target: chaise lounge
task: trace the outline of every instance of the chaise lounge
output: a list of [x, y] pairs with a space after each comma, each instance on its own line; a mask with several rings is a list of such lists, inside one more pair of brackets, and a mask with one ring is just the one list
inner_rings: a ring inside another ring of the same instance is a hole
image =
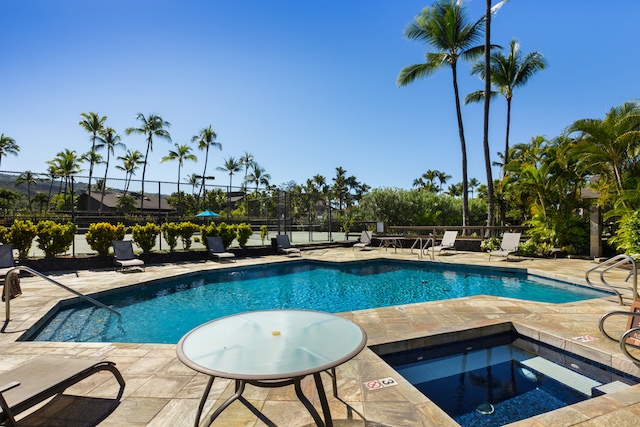
[[209, 257], [215, 258], [219, 261], [223, 260], [227, 260], [234, 261], [235, 254], [230, 252], [225, 251], [224, 245], [221, 238], [222, 237], [212, 236], [207, 238], [207, 243], [209, 251]]
[[69, 387], [100, 371], [110, 371], [118, 382], [120, 386], [116, 402], [122, 397], [125, 385], [125, 381], [113, 362], [105, 361], [100, 361], [94, 358], [75, 359], [51, 356], [41, 356], [0, 375], [0, 406], [2, 410], [0, 414], [0, 422], [13, 427], [17, 425], [15, 418], [16, 415], [29, 409], [47, 399], [63, 392]]
[[439, 245], [435, 245], [427, 249], [428, 250], [430, 249], [433, 256], [435, 259], [435, 253], [441, 254], [444, 251], [453, 251], [457, 253], [455, 246], [456, 238], [457, 240], [458, 231], [445, 231], [442, 239]]
[[10, 244], [2, 244], [0, 247], [0, 278], [4, 278], [11, 269], [15, 267], [15, 263], [13, 253], [13, 246]]
[[491, 251], [489, 254], [489, 260], [491, 260], [491, 256], [499, 256], [504, 257], [507, 261], [509, 255], [517, 252], [520, 241], [521, 233], [509, 233], [505, 232], [502, 241], [500, 250]]
[[140, 266], [144, 271], [144, 261], [139, 259], [135, 257], [131, 241], [118, 240], [111, 242], [114, 250], [114, 263], [116, 267], [120, 267], [121, 272], [125, 268], [136, 267]]
[[287, 254], [285, 255], [297, 254], [301, 257], [301, 252], [299, 248], [291, 246], [290, 241], [288, 235], [284, 234], [281, 234], [276, 236], [278, 248], [278, 253]]
[[363, 250], [368, 246], [370, 246], [372, 242], [372, 231], [368, 231], [364, 230], [356, 243], [353, 246], [353, 250], [355, 250], [355, 248], [359, 248]]

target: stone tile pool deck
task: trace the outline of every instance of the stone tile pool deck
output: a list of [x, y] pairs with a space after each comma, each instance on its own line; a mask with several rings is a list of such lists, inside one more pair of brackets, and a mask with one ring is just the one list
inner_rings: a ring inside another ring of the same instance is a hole
[[[29, 426], [55, 425], [74, 426], [193, 426], [197, 407], [208, 378], [187, 368], [176, 358], [175, 345], [100, 343], [17, 342], [19, 336], [45, 314], [59, 299], [68, 299], [71, 295], [39, 278], [22, 278], [23, 295], [11, 301], [11, 320], [0, 334], [0, 371], [9, 370], [42, 354], [50, 354], [111, 360], [117, 364], [127, 383], [122, 400], [113, 412], [106, 411], [105, 406], [117, 393], [117, 384], [110, 374], [97, 374], [70, 388], [64, 396], [57, 397], [42, 408], [19, 415], [20, 425]], [[556, 346], [640, 377], [640, 368], [626, 359], [617, 344], [604, 338], [598, 330], [598, 318], [608, 311], [629, 309], [619, 306], [614, 297], [564, 304], [551, 304], [485, 296], [481, 296], [341, 313], [367, 330], [369, 347], [396, 349], [436, 342], [446, 335], [464, 339], [511, 326], [521, 334]], [[455, 422], [382, 361], [371, 349], [366, 348], [359, 356], [337, 368], [339, 397], [351, 407], [330, 395], [330, 377], [323, 375], [335, 427], [360, 426], [458, 426]], [[640, 384], [624, 390], [599, 397], [512, 424], [517, 427], [576, 426], [640, 426]], [[234, 264], [220, 264], [212, 261], [148, 266], [145, 272], [123, 274], [112, 270], [56, 274], [50, 276], [63, 284], [88, 294], [146, 281], [202, 270], [237, 267], [277, 261], [286, 262], [297, 258], [274, 256], [240, 259]], [[489, 262], [488, 254], [459, 252], [455, 255], [435, 256], [438, 262], [482, 265], [528, 269], [531, 273], [583, 284], [584, 273], [595, 265], [593, 261], [568, 259], [496, 259]], [[279, 427], [314, 426], [313, 420], [296, 396], [292, 386], [272, 389], [247, 386], [244, 396]], [[354, 251], [350, 248], [303, 250], [303, 258], [331, 261], [346, 261], [383, 257], [397, 259], [418, 259], [408, 250], [378, 250]], [[235, 402], [214, 422], [213, 426], [260, 426], [265, 424], [240, 402]], [[217, 378], [204, 411], [209, 413], [233, 393], [233, 382]], [[400, 385], [370, 391], [363, 383], [392, 376]], [[304, 378], [303, 390], [318, 410], [320, 404], [311, 378]], [[611, 331], [624, 330], [624, 320], [611, 323]], [[596, 341], [580, 342], [574, 338], [585, 335], [596, 337]], [[612, 273], [624, 279], [624, 270]]]

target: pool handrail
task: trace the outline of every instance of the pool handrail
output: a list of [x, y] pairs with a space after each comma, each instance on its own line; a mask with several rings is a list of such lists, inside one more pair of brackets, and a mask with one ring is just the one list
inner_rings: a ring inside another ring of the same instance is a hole
[[[632, 290], [632, 300], [636, 301], [640, 300], [637, 287], [638, 283], [637, 278], [637, 267], [636, 258], [640, 258], [640, 254], [628, 255], [624, 254], [620, 254], [610, 258], [590, 269], [585, 274], [585, 280], [589, 286], [598, 289], [610, 291], [616, 294], [619, 300], [619, 305], [624, 305], [624, 299], [625, 297], [619, 289]], [[625, 287], [613, 285], [607, 282], [604, 277], [605, 273], [614, 268], [622, 265], [630, 262], [632, 268], [631, 272], [633, 279], [631, 287]], [[602, 268], [599, 276], [600, 284], [594, 284], [589, 277], [591, 273], [599, 269]]]
[[120, 313], [112, 308], [63, 284], [27, 266], [16, 266], [8, 270], [4, 280], [5, 304], [5, 323], [10, 321], [10, 294], [11, 290], [10, 281], [10, 276], [13, 271], [25, 271], [42, 278], [70, 292], [94, 305], [112, 312], [121, 317]]

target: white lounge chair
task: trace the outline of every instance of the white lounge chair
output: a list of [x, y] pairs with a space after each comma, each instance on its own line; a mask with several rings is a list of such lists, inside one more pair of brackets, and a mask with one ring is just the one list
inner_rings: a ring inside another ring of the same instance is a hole
[[14, 268], [15, 264], [13, 252], [13, 246], [10, 244], [2, 244], [0, 247], [0, 278], [4, 278], [10, 269]]
[[278, 253], [280, 253], [288, 255], [297, 254], [301, 257], [301, 252], [299, 248], [291, 246], [290, 241], [288, 235], [284, 234], [281, 234], [276, 236], [278, 248]]
[[144, 261], [135, 257], [132, 242], [129, 240], [126, 241], [122, 240], [117, 240], [112, 242], [112, 244], [114, 251], [114, 262], [116, 266], [120, 268], [121, 271], [126, 268], [135, 267], [141, 267], [144, 271]]
[[445, 251], [449, 251], [451, 250], [457, 253], [455, 246], [456, 238], [457, 240], [458, 231], [445, 231], [442, 239], [439, 245], [435, 245], [428, 249], [430, 249], [434, 257], [436, 252], [439, 254]]
[[207, 237], [207, 241], [209, 252], [209, 257], [218, 259], [218, 261], [223, 260], [227, 260], [234, 261], [235, 257], [235, 253], [228, 252], [225, 250], [223, 242], [221, 237], [215, 236]]
[[507, 261], [509, 255], [517, 252], [520, 241], [521, 233], [504, 233], [502, 240], [501, 247], [499, 250], [491, 251], [489, 254], [489, 261], [491, 258], [491, 256], [499, 256], [504, 257]]
[[69, 387], [98, 372], [106, 370], [113, 374], [120, 386], [116, 402], [122, 397], [125, 385], [125, 381], [113, 362], [99, 360], [95, 358], [86, 358], [80, 359], [49, 356], [40, 356], [7, 372], [0, 374], [0, 406], [2, 410], [0, 414], [0, 422], [12, 426], [18, 426], [15, 419], [16, 415], [27, 410], [51, 397], [63, 392]]
[[353, 246], [353, 250], [355, 250], [355, 248], [359, 248], [364, 251], [365, 247], [370, 246], [372, 242], [372, 231], [368, 231], [364, 230], [361, 234], [358, 240]]

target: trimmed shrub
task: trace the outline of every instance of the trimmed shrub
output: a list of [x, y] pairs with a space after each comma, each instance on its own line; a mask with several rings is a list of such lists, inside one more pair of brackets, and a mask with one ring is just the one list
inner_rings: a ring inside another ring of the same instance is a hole
[[182, 222], [179, 226], [179, 230], [181, 241], [182, 239], [183, 248], [188, 251], [190, 249], [192, 242], [192, 237], [196, 232], [200, 230], [200, 226], [194, 223], [190, 222]]
[[237, 238], [239, 245], [243, 248], [247, 247], [247, 243], [249, 238], [253, 233], [253, 232], [250, 225], [245, 223], [242, 223], [237, 226]]
[[262, 225], [260, 228], [260, 236], [262, 243], [263, 247], [264, 246], [266, 237], [268, 236], [268, 229], [267, 225]]
[[223, 242], [224, 248], [228, 248], [237, 237], [237, 225], [229, 225], [223, 222], [218, 226], [219, 231], [219, 235]]
[[45, 220], [38, 223], [36, 227], [37, 239], [38, 246], [45, 254], [45, 258], [50, 258], [67, 251], [72, 245], [75, 234], [78, 229], [77, 225], [70, 222], [63, 225], [50, 220]]
[[219, 236], [219, 231], [218, 226], [214, 223], [210, 223], [212, 224], [200, 226], [202, 227], [200, 229], [201, 233], [202, 243], [204, 244], [207, 249], [208, 252], [209, 249], [208, 244], [207, 237], [214, 237]]
[[12, 244], [14, 248], [18, 250], [20, 259], [26, 259], [31, 248], [33, 240], [37, 235], [37, 227], [29, 220], [14, 220], [7, 237], [7, 242]]
[[98, 223], [91, 223], [88, 230], [85, 234], [85, 237], [91, 249], [97, 252], [102, 256], [107, 256], [114, 240], [123, 240], [126, 233], [126, 227], [121, 223], [115, 225], [105, 222]]
[[5, 227], [0, 225], [0, 243], [8, 243], [9, 230]]
[[169, 246], [170, 252], [174, 252], [176, 245], [177, 247], [178, 239], [180, 236], [180, 228], [178, 224], [171, 222], [163, 223], [161, 227], [162, 234], [164, 238]]
[[139, 224], [134, 225], [132, 228], [132, 240], [142, 249], [144, 253], [148, 253], [152, 250], [156, 243], [158, 235], [160, 234], [161, 230], [160, 226], [159, 226], [154, 223], [148, 223], [143, 226]]

